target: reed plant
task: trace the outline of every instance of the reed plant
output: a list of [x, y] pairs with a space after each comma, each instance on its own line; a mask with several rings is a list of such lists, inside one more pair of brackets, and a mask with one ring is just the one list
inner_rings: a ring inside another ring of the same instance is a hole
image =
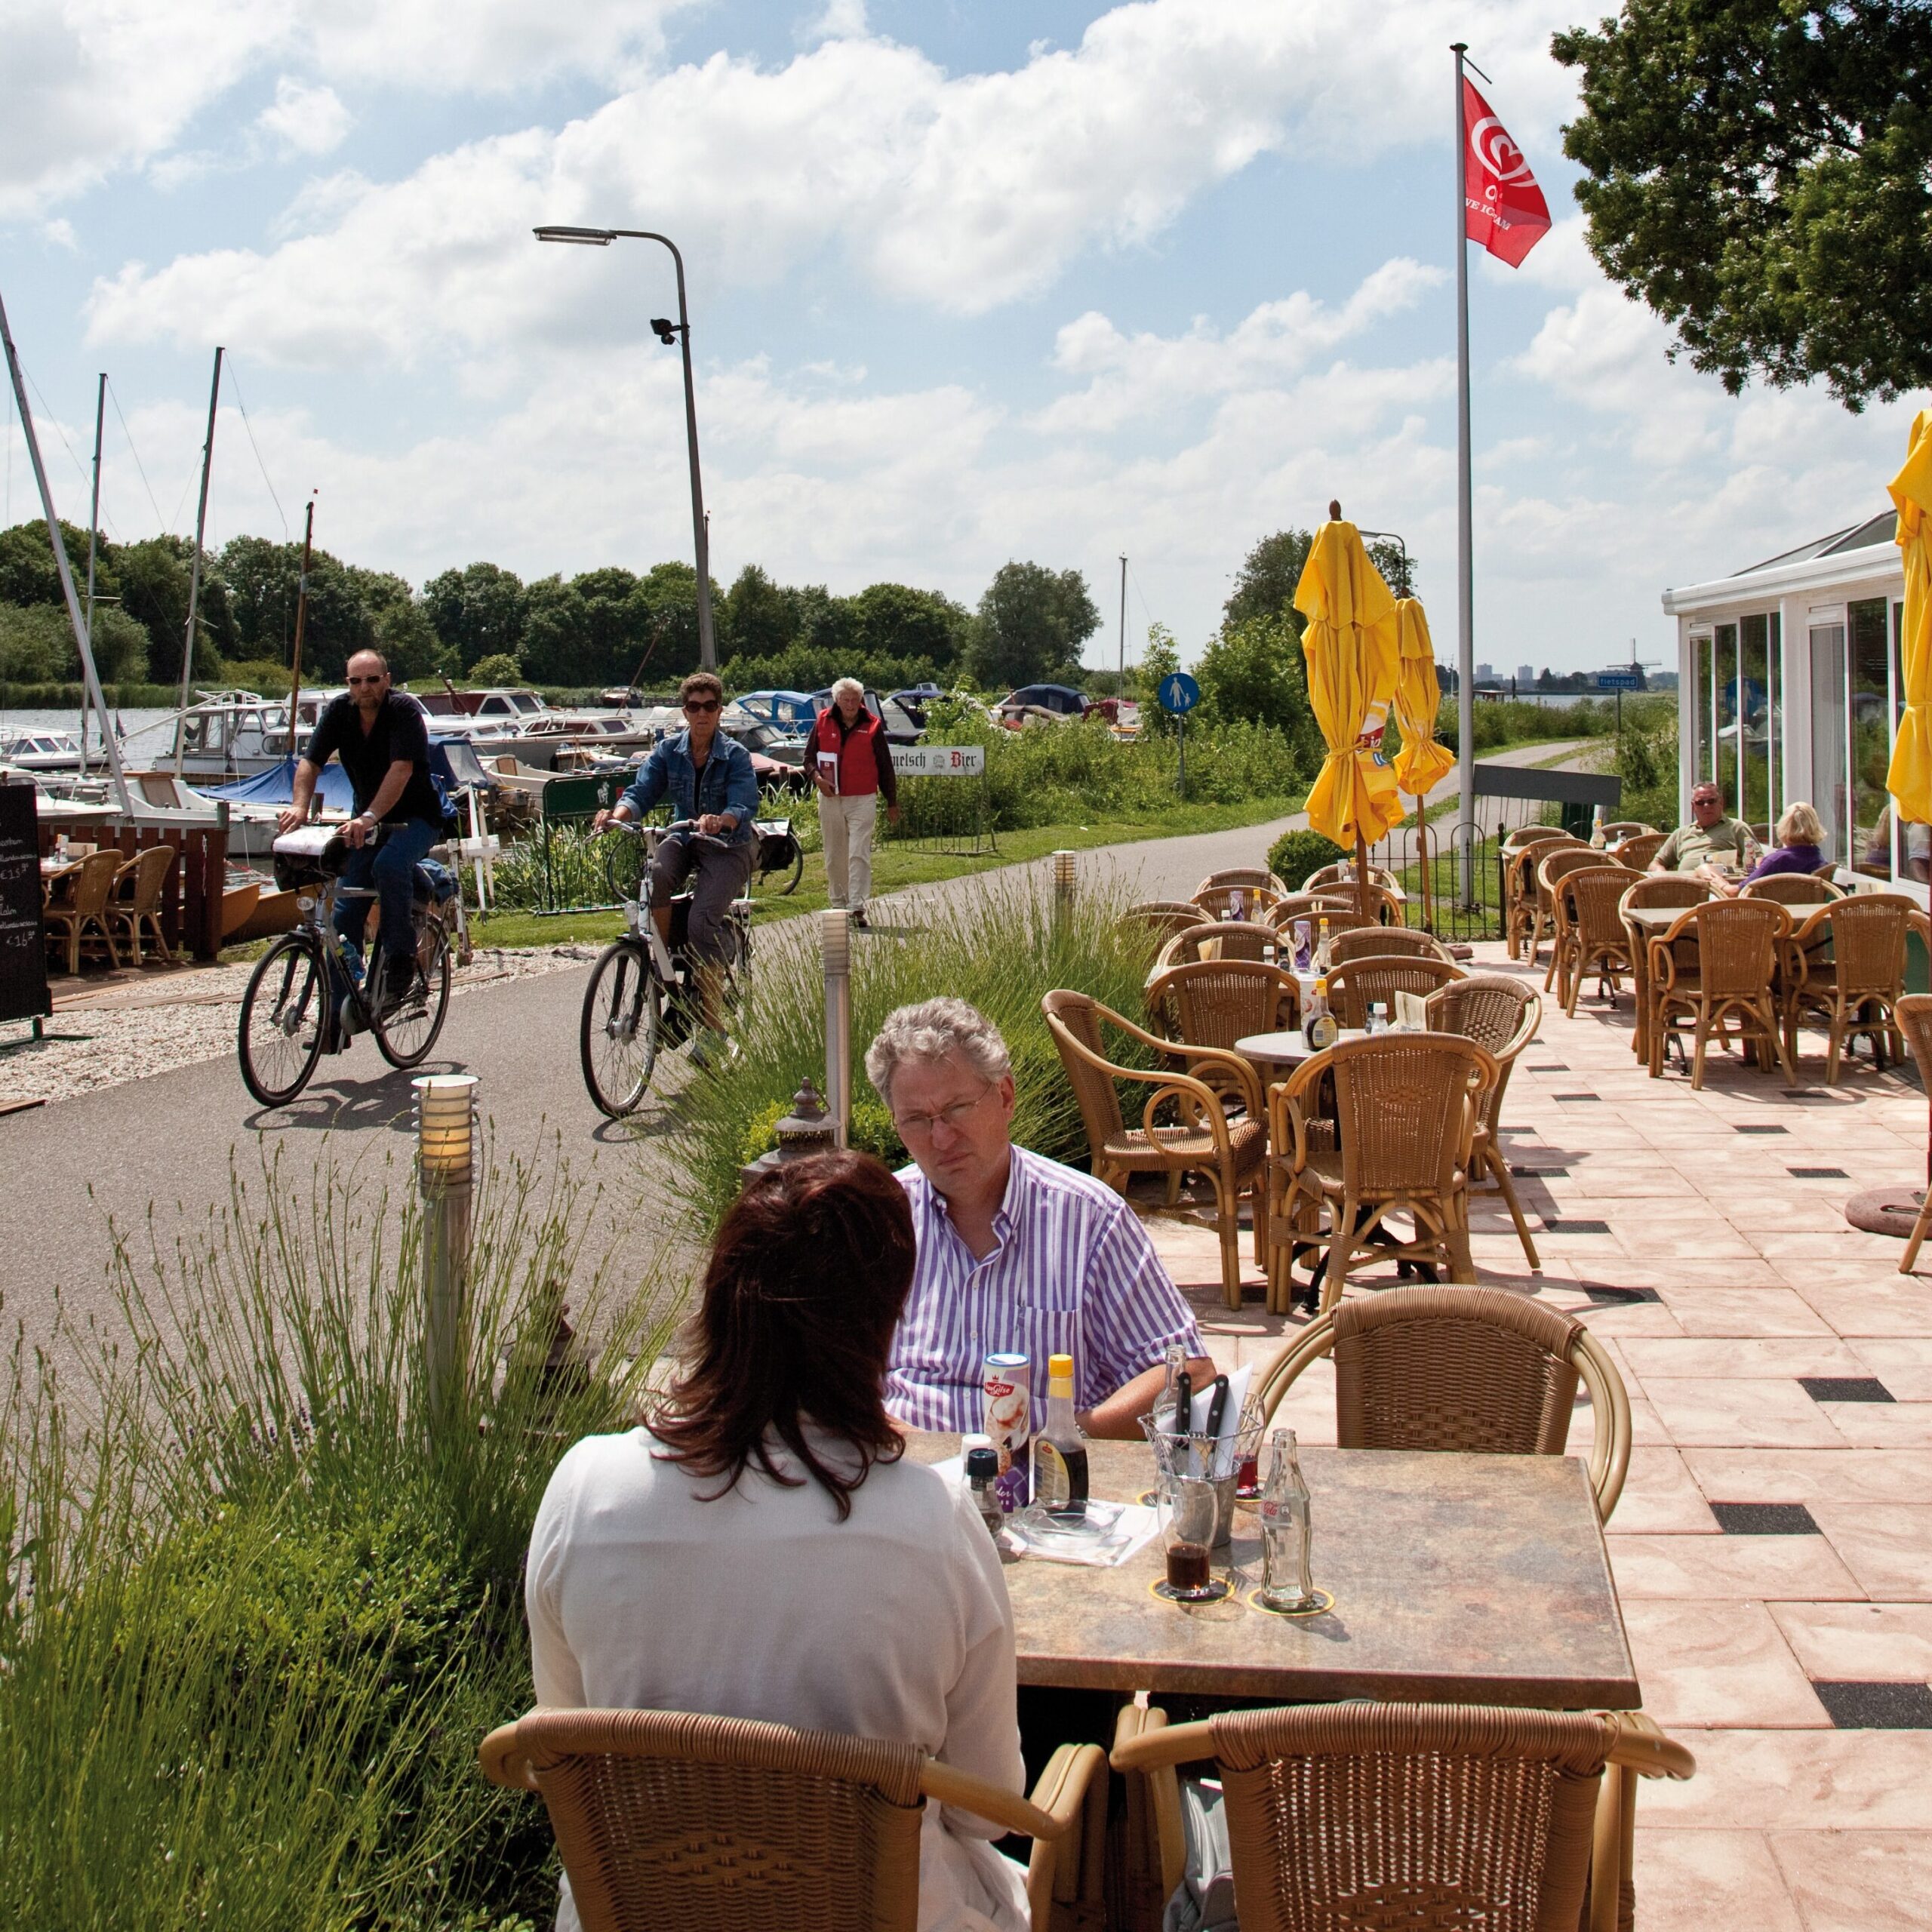
[[[893, 1161], [905, 1158], [887, 1115], [866, 1083], [861, 1065], [866, 1046], [894, 1008], [946, 994], [968, 1000], [998, 1026], [1012, 1055], [1017, 1091], [1014, 1139], [1047, 1156], [1084, 1166], [1088, 1143], [1041, 1008], [1042, 995], [1056, 987], [1080, 989], [1137, 1020], [1153, 946], [1145, 929], [1121, 927], [1128, 894], [1115, 881], [1088, 883], [1063, 912], [1049, 884], [1023, 876], [995, 873], [965, 892], [919, 899], [915, 927], [884, 928], [857, 940], [852, 980], [855, 1140]], [[774, 1144], [774, 1128], [804, 1078], [823, 1084], [823, 967], [818, 946], [799, 940], [765, 946], [733, 1033], [737, 1051], [694, 1080], [684, 1093], [678, 1155], [694, 1205], [714, 1224], [740, 1189], [739, 1168]]]
[[[0, 1915], [9, 1923], [102, 1932], [219, 1925], [229, 1931], [506, 1932], [555, 1914], [554, 1863], [540, 1808], [485, 1785], [474, 1758], [483, 1731], [528, 1706], [531, 1685], [518, 1577], [531, 1521], [555, 1462], [577, 1436], [626, 1424], [662, 1340], [648, 1297], [619, 1296], [580, 1247], [586, 1192], [565, 1172], [504, 1161], [484, 1173], [478, 1198], [468, 1323], [469, 1386], [441, 1408], [426, 1399], [416, 1191], [394, 1162], [322, 1163], [300, 1186], [277, 1155], [191, 1235], [165, 1243], [152, 1227], [117, 1241], [112, 1316], [61, 1321], [49, 1346], [15, 1340], [0, 1399]], [[565, 1284], [588, 1346], [562, 1362], [552, 1350]]]

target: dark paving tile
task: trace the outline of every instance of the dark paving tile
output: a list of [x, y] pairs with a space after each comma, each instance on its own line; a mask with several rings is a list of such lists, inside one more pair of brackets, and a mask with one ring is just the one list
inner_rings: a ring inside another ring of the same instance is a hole
[[1737, 1133], [1746, 1134], [1787, 1134], [1789, 1130], [1783, 1124], [1737, 1124], [1734, 1129]]
[[1601, 1103], [1601, 1097], [1592, 1092], [1558, 1093], [1552, 1096], [1553, 1100], [1560, 1103]]
[[1596, 1305], [1604, 1306], [1632, 1306], [1644, 1303], [1657, 1303], [1662, 1300], [1657, 1289], [1647, 1286], [1634, 1287], [1580, 1281], [1575, 1285]]
[[1875, 1377], [1809, 1376], [1796, 1378], [1814, 1401], [1880, 1403], [1891, 1404], [1896, 1399], [1882, 1382]]
[[1812, 1687], [1838, 1729], [1932, 1730], [1932, 1688], [1924, 1681], [1886, 1682], [1812, 1680]]
[[1548, 1220], [1543, 1224], [1547, 1231], [1553, 1233], [1608, 1235], [1611, 1229], [1607, 1221], [1597, 1219], [1563, 1217]]
[[1711, 1502], [1709, 1506], [1724, 1534], [1731, 1535], [1822, 1534], [1807, 1507], [1801, 1503]]
[[1513, 1177], [1533, 1179], [1570, 1178], [1570, 1171], [1567, 1167], [1549, 1166], [1537, 1168], [1512, 1164], [1510, 1171]]
[[1534, 1074], [1550, 1074], [1571, 1070], [1566, 1063], [1551, 1063], [1538, 1066], [1526, 1067], [1524, 1070], [1527, 1072]]
[[1790, 1166], [1786, 1171], [1794, 1177], [1823, 1179], [1849, 1179], [1848, 1171], [1840, 1168], [1826, 1166]]

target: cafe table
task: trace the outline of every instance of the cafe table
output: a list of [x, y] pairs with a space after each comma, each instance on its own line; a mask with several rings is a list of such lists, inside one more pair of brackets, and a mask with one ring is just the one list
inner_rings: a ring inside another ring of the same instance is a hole
[[[1153, 1595], [1165, 1565], [1158, 1536], [1121, 1566], [1101, 1570], [1029, 1557], [1008, 1562], [1004, 1572], [1015, 1615], [1019, 1682], [1025, 1685], [1217, 1697], [1260, 1704], [1349, 1699], [1480, 1703], [1540, 1709], [1638, 1709], [1641, 1699], [1585, 1464], [1576, 1457], [1355, 1450], [1303, 1446], [1300, 1456], [1312, 1500], [1313, 1577], [1334, 1607], [1312, 1617], [1283, 1617], [1250, 1602], [1261, 1580], [1261, 1552], [1254, 1507], [1237, 1504], [1230, 1546], [1216, 1553], [1217, 1573], [1235, 1581], [1233, 1593], [1215, 1603], [1183, 1606]], [[1091, 1494], [1106, 1500], [1137, 1501], [1155, 1479], [1152, 1454], [1145, 1444], [1094, 1441], [1088, 1446]], [[909, 1453], [930, 1463], [958, 1454], [958, 1436], [916, 1432]]]
[[[1635, 1014], [1632, 1050], [1636, 1057], [1647, 1063], [1652, 1029], [1655, 1024], [1654, 998], [1649, 969], [1649, 943], [1666, 934], [1676, 921], [1692, 908], [1681, 906], [1624, 906], [1621, 916], [1638, 943], [1632, 956], [1632, 978]], [[1693, 935], [1678, 942], [1694, 949], [1696, 940]]]
[[[1301, 1030], [1291, 1029], [1242, 1037], [1236, 1041], [1235, 1051], [1264, 1069], [1291, 1069], [1313, 1057], [1318, 1050], [1309, 1045]], [[1338, 1031], [1337, 1044], [1367, 1037], [1364, 1029], [1343, 1029]]]

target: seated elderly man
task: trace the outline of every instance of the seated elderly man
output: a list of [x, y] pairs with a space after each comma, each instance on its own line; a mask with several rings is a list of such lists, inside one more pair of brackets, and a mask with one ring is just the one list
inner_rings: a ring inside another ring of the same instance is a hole
[[946, 997], [900, 1008], [890, 1016], [866, 1054], [865, 1066], [915, 1163], [898, 1175], [911, 1200], [918, 1250], [914, 1277], [889, 1360], [885, 1406], [906, 1426], [970, 1432], [983, 1427], [983, 1365], [988, 1352], [1023, 1352], [1032, 1363], [1035, 1425], [1044, 1415], [1048, 1356], [1066, 1352], [1075, 1360], [1076, 1415], [1089, 1435], [1129, 1440], [1162, 1388], [1165, 1350], [1177, 1341], [1186, 1347], [1192, 1377], [1212, 1376], [1194, 1318], [1125, 1200], [1106, 1185], [1011, 1142], [1016, 1088], [1008, 1051], [997, 1029], [966, 1001]]
[[1658, 851], [1650, 869], [1654, 872], [1694, 872], [1709, 862], [1742, 860], [1746, 850], [1749, 831], [1743, 822], [1725, 816], [1721, 789], [1714, 783], [1703, 781], [1694, 786], [1690, 799], [1692, 823], [1672, 831]]

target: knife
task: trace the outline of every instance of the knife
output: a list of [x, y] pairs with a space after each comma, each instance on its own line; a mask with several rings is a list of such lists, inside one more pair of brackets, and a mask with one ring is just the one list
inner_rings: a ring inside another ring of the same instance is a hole
[[1219, 1374], [1214, 1379], [1204, 1432], [1208, 1439], [1207, 1456], [1208, 1474], [1212, 1478], [1217, 1455], [1218, 1439], [1229, 1395], [1229, 1377]]

